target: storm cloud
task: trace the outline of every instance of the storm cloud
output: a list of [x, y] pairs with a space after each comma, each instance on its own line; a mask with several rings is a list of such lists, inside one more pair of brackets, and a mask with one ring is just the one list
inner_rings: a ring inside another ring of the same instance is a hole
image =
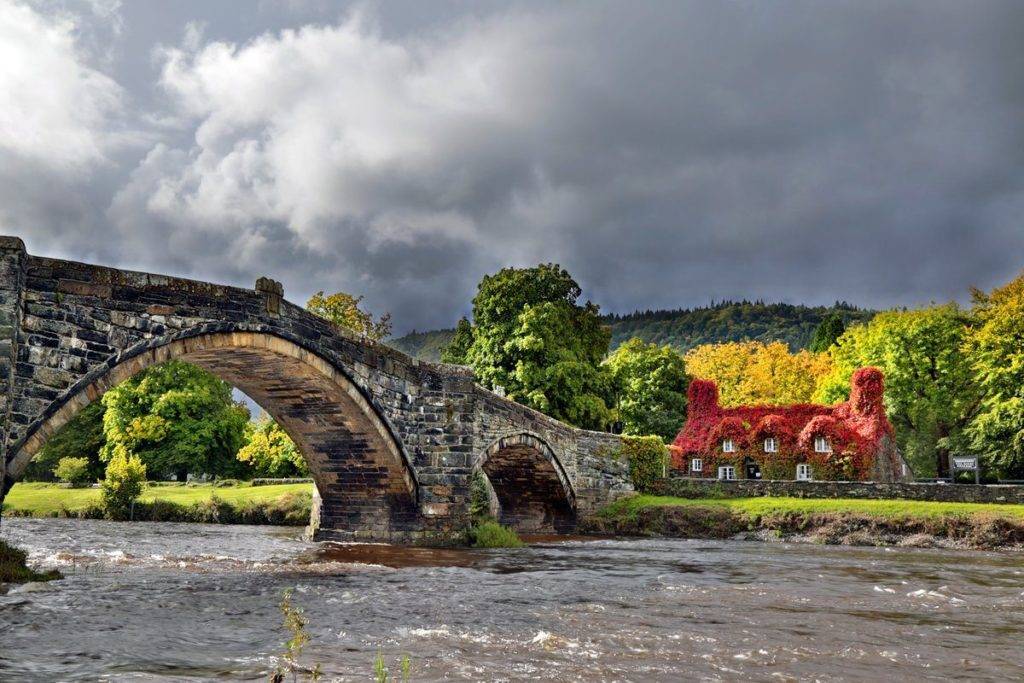
[[0, 231], [25, 237], [31, 251], [251, 286], [262, 273], [283, 280], [288, 298], [300, 302], [318, 288], [364, 294], [373, 310], [393, 312], [397, 332], [450, 325], [467, 309], [478, 278], [503, 266], [562, 262], [605, 310], [686, 306], [740, 297], [820, 304], [840, 299], [875, 308], [965, 297], [969, 285], [988, 287], [1013, 277], [1024, 264], [1024, 9], [1019, 3], [886, 2], [458, 4], [451, 5], [294, 3], [262, 6], [245, 16], [221, 4], [0, 2]]

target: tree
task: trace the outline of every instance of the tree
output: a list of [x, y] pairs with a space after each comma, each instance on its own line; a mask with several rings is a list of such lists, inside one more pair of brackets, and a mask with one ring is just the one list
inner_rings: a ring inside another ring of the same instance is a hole
[[989, 294], [975, 291], [974, 326], [970, 332], [968, 346], [972, 369], [981, 392], [979, 409], [966, 429], [966, 436], [972, 449], [980, 455], [985, 463], [1005, 478], [1024, 479], [1024, 273], [1013, 281]]
[[544, 264], [533, 268], [507, 268], [483, 278], [473, 302], [473, 340], [466, 357], [482, 384], [492, 388], [503, 387], [509, 397], [554, 417], [581, 427], [599, 429], [608, 427], [612, 415], [606, 403], [610, 393], [610, 375], [600, 364], [608, 349], [611, 332], [600, 323], [598, 307], [589, 301], [582, 305], [576, 304], [582, 290], [569, 273], [556, 264]]
[[52, 480], [54, 470], [63, 458], [85, 458], [88, 463], [88, 480], [97, 481], [103, 477], [105, 466], [99, 455], [105, 442], [103, 427], [104, 405], [99, 401], [95, 401], [87, 406], [48, 439], [25, 471], [24, 479], [29, 481]]
[[188, 473], [233, 476], [243, 468], [235, 456], [243, 443], [249, 414], [246, 408], [233, 402], [231, 386], [198, 367], [179, 361], [169, 362], [149, 368], [111, 390], [102, 398], [105, 407], [104, 428], [106, 439], [101, 455], [107, 461], [120, 447], [128, 454], [138, 455], [154, 477], [176, 475], [179, 480], [185, 479]]
[[855, 325], [848, 329], [830, 351], [835, 368], [819, 385], [817, 396], [822, 401], [846, 400], [849, 393], [849, 379], [858, 367], [877, 366], [885, 373], [885, 402], [887, 414], [896, 431], [897, 443], [907, 460], [919, 475], [945, 476], [948, 471], [948, 454], [965, 446], [963, 430], [976, 409], [978, 397], [966, 347], [969, 319], [954, 303], [911, 311], [882, 312], [865, 325]]
[[376, 341], [382, 340], [390, 336], [392, 329], [390, 313], [383, 314], [378, 320], [374, 321], [372, 314], [361, 309], [362, 296], [355, 297], [344, 292], [338, 292], [325, 296], [323, 291], [319, 291], [307, 301], [307, 308], [310, 312], [339, 326]]
[[727, 408], [743, 405], [785, 405], [809, 402], [814, 395], [819, 379], [828, 373], [832, 365], [828, 355], [812, 353], [802, 350], [793, 354], [783, 342], [729, 342], [727, 343], [703, 345], [690, 350], [685, 357], [685, 366], [691, 376], [715, 381], [718, 386], [722, 405]]
[[121, 520], [127, 517], [132, 505], [143, 492], [146, 481], [147, 469], [138, 456], [130, 453], [122, 444], [114, 448], [107, 465], [105, 478], [101, 484], [101, 494], [104, 507], [110, 517]]
[[62, 482], [76, 486], [87, 484], [92, 480], [90, 476], [90, 464], [88, 458], [62, 457], [57, 464], [52, 473]]
[[814, 353], [825, 353], [841, 337], [845, 330], [845, 325], [842, 317], [840, 314], [833, 312], [826, 317], [819, 325], [816, 329], [810, 345], [809, 350]]
[[463, 365], [467, 363], [468, 359], [468, 354], [473, 342], [473, 328], [467, 317], [462, 317], [457, 325], [454, 336], [450, 343], [441, 351], [441, 361], [447, 363]]
[[257, 477], [281, 478], [300, 476], [308, 476], [309, 470], [304, 458], [291, 439], [278, 424], [267, 416], [261, 416], [261, 419], [248, 425], [246, 430], [247, 442], [237, 453], [237, 459], [251, 467], [251, 474]]
[[624, 433], [637, 436], [657, 435], [668, 442], [673, 438], [686, 420], [686, 391], [688, 380], [682, 356], [668, 345], [660, 347], [655, 344], [647, 344], [637, 338], [633, 338], [622, 345], [604, 361], [611, 373], [619, 417], [623, 424]]

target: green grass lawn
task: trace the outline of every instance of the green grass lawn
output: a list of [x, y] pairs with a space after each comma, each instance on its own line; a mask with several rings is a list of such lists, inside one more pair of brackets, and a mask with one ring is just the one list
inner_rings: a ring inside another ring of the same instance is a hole
[[[212, 485], [180, 486], [159, 486], [147, 487], [140, 500], [144, 502], [151, 502], [159, 499], [184, 505], [206, 501], [215, 495], [221, 500], [232, 503], [245, 501], [262, 502], [271, 502], [288, 493], [307, 493], [312, 491], [312, 483], [298, 483], [261, 486], [243, 485], [217, 488]], [[62, 509], [76, 510], [100, 504], [100, 490], [96, 488], [73, 489], [45, 483], [19, 483], [12, 488], [3, 502], [3, 509], [30, 511], [33, 516], [47, 516]]]
[[843, 499], [817, 499], [782, 497], [722, 498], [702, 498], [692, 499], [663, 496], [637, 495], [620, 500], [608, 507], [604, 514], [611, 516], [630, 516], [644, 508], [665, 506], [720, 507], [751, 517], [788, 512], [802, 513], [835, 512], [859, 513], [888, 518], [919, 517], [967, 516], [981, 514], [1019, 519], [1024, 519], [1024, 505], [1008, 504], [987, 504], [899, 500]]

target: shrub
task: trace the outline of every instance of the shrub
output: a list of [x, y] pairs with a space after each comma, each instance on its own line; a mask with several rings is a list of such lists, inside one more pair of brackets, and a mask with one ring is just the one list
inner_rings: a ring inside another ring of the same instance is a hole
[[102, 498], [104, 507], [110, 517], [114, 519], [123, 519], [127, 516], [133, 504], [141, 494], [144, 488], [146, 480], [146, 467], [138, 456], [133, 454], [129, 455], [124, 447], [120, 447], [115, 450], [107, 467], [105, 479], [102, 483]]
[[472, 527], [470, 531], [471, 543], [474, 548], [516, 548], [525, 546], [524, 542], [518, 536], [515, 531], [492, 520], [488, 520]]
[[53, 470], [54, 475], [61, 481], [76, 486], [82, 486], [90, 483], [90, 464], [88, 458], [82, 457], [64, 457], [59, 460], [57, 465]]
[[482, 520], [486, 518], [490, 515], [490, 491], [485, 476], [481, 470], [478, 469], [473, 472], [470, 482], [470, 513], [473, 520]]
[[623, 437], [621, 454], [629, 464], [632, 483], [637, 491], [644, 492], [650, 489], [654, 482], [662, 478], [667, 464], [668, 450], [659, 436], [645, 436], [643, 437]]

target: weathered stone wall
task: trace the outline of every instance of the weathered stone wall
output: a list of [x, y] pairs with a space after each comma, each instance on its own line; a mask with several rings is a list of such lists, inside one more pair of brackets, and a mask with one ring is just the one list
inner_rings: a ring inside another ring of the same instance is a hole
[[[257, 399], [291, 434], [310, 461], [323, 503], [318, 516], [325, 529], [356, 536], [410, 540], [448, 534], [468, 524], [468, 478], [488, 450], [501, 440], [528, 433], [537, 441], [519, 444], [511, 470], [512, 453], [492, 453], [494, 467], [505, 459], [504, 479], [524, 492], [531, 482], [550, 486], [545, 490], [571, 506], [591, 507], [630, 489], [626, 467], [612, 459], [618, 437], [579, 431], [478, 387], [469, 369], [417, 361], [387, 346], [353, 336], [285, 301], [280, 284], [262, 277], [251, 290], [26, 255], [19, 240], [0, 241], [0, 369], [3, 373], [3, 434], [7, 444], [2, 496], [49, 435], [110, 387], [151, 364], [177, 357], [207, 368]], [[510, 510], [517, 496], [505, 493]], [[554, 521], [544, 512], [540, 524]], [[552, 472], [563, 490], [552, 486]]]
[[779, 481], [747, 480], [721, 481], [710, 479], [694, 479], [678, 477], [657, 481], [651, 492], [657, 495], [667, 495], [693, 498], [711, 493], [735, 497], [776, 496], [812, 498], [898, 499], [951, 502], [1024, 504], [1024, 485], [958, 485], [930, 483], [899, 482]]
[[15, 383], [15, 368], [18, 356], [19, 337], [21, 328], [21, 293], [24, 286], [27, 256], [23, 242], [18, 238], [0, 237], [0, 500], [4, 490], [2, 484], [6, 477], [7, 447], [7, 437], [13, 403], [12, 396]]

